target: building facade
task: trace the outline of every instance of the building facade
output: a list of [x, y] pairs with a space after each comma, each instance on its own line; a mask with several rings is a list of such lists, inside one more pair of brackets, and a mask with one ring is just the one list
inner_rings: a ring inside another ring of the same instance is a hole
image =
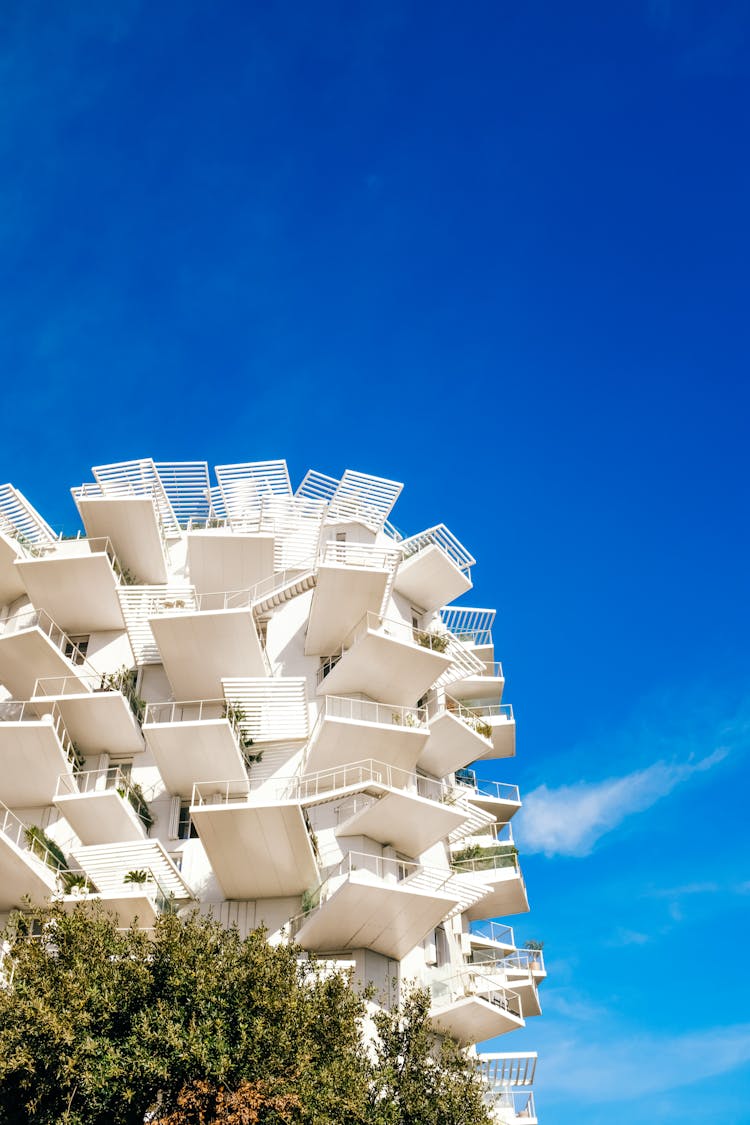
[[[512, 1031], [540, 1012], [538, 986], [545, 974], [541, 949], [518, 948], [507, 919], [530, 908], [511, 829], [520, 801], [517, 786], [483, 779], [483, 764], [515, 755], [515, 723], [492, 641], [493, 610], [451, 605], [471, 590], [472, 555], [443, 524], [403, 537], [388, 519], [402, 487], [400, 483], [348, 470], [337, 480], [312, 470], [293, 492], [285, 461], [216, 466], [213, 478], [205, 462], [159, 463], [146, 459], [96, 467], [93, 481], [72, 490], [84, 530], [75, 539], [60, 538], [13, 485], [0, 490], [0, 923], [25, 901], [101, 899], [126, 924], [152, 925], [160, 910], [196, 907], [245, 932], [263, 923], [272, 942], [293, 940], [311, 955], [351, 966], [356, 982], [375, 984], [376, 1002], [391, 1006], [411, 983], [429, 988], [436, 1030], [467, 1047]], [[534, 1055], [507, 1053], [477, 1056], [499, 1122], [533, 1121]]]

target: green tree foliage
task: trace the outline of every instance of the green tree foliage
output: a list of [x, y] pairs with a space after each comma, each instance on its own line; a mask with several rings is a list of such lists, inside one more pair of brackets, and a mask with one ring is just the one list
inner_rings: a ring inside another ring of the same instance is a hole
[[196, 912], [185, 921], [165, 913], [150, 936], [136, 929], [118, 933], [110, 914], [83, 903], [69, 914], [57, 908], [15, 917], [6, 934], [5, 987], [0, 987], [0, 1125], [144, 1125], [211, 1125], [215, 1122], [242, 1125], [484, 1125], [489, 1121], [472, 1066], [452, 1044], [439, 1044], [428, 1028], [426, 996], [416, 992], [397, 1012], [374, 1016], [379, 1038], [374, 1049], [366, 1046], [366, 1004], [344, 975], [316, 970], [294, 946], [270, 947], [261, 929], [244, 938]]

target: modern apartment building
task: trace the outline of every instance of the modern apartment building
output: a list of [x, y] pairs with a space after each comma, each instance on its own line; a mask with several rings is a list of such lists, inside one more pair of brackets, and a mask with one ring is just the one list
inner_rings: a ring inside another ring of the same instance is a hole
[[[284, 460], [219, 466], [141, 460], [96, 467], [93, 482], [72, 489], [83, 529], [77, 538], [61, 538], [11, 484], [0, 490], [0, 924], [25, 901], [59, 900], [72, 910], [82, 899], [101, 899], [127, 925], [151, 926], [161, 910], [198, 908], [245, 932], [263, 922], [273, 943], [293, 940], [311, 955], [351, 965], [356, 981], [374, 983], [379, 1003], [390, 1004], [414, 981], [430, 990], [434, 1026], [467, 1047], [520, 1028], [540, 1011], [538, 987], [545, 974], [542, 950], [517, 947], [507, 919], [529, 907], [513, 839], [512, 818], [521, 805], [517, 786], [483, 778], [485, 763], [515, 755], [515, 723], [492, 641], [493, 610], [451, 605], [471, 590], [474, 557], [443, 524], [403, 537], [388, 519], [403, 485], [348, 469], [339, 480], [311, 470], [294, 492]], [[535, 1055], [505, 1053], [477, 1056], [499, 1122], [532, 1121]]]

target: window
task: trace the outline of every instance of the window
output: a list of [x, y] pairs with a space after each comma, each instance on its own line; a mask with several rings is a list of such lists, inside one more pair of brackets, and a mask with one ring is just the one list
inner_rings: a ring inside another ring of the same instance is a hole
[[337, 531], [336, 534], [336, 542], [345, 543], [347, 539], [347, 535], [346, 531]]
[[178, 839], [186, 839], [197, 838], [198, 834], [190, 816], [190, 800], [183, 800], [180, 804], [178, 827]]
[[89, 635], [80, 635], [66, 637], [64, 652], [65, 657], [70, 660], [73, 664], [79, 665], [83, 663], [86, 656], [90, 637]]

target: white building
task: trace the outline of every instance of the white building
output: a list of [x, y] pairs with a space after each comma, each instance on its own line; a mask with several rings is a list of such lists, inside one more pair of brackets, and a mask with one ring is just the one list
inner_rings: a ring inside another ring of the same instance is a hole
[[[521, 804], [516, 786], [482, 780], [483, 762], [515, 755], [515, 723], [492, 642], [493, 610], [448, 606], [471, 589], [472, 556], [443, 524], [403, 538], [388, 520], [402, 485], [348, 470], [339, 481], [311, 470], [293, 493], [285, 461], [216, 466], [214, 485], [205, 462], [157, 464], [147, 459], [94, 468], [94, 481], [72, 490], [85, 532], [62, 540], [12, 485], [0, 490], [0, 923], [24, 900], [100, 898], [126, 926], [135, 918], [148, 927], [161, 910], [196, 906], [245, 932], [263, 922], [273, 943], [292, 939], [312, 955], [354, 963], [356, 980], [375, 983], [381, 1004], [396, 1003], [401, 986], [416, 981], [430, 988], [435, 1027], [468, 1047], [521, 1026], [539, 1011], [538, 984], [545, 974], [541, 951], [517, 948], [506, 919], [529, 908], [513, 840], [511, 819]], [[530, 1086], [536, 1056], [502, 1054], [479, 1060], [500, 1121], [535, 1120]]]

